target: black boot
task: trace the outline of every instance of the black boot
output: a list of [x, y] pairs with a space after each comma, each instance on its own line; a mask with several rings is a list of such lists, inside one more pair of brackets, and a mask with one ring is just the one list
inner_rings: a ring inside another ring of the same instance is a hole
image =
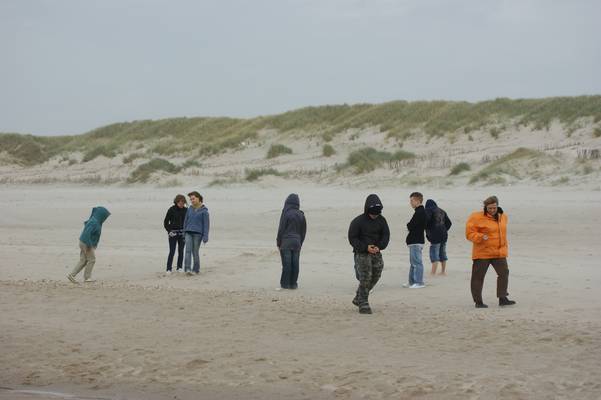
[[488, 306], [482, 302], [479, 302], [475, 303], [475, 308], [488, 308]]
[[363, 304], [359, 306], [359, 313], [362, 314], [372, 314], [372, 311], [369, 305], [367, 304]]
[[508, 299], [507, 297], [500, 297], [499, 300], [499, 306], [507, 306], [516, 304], [516, 302]]
[[356, 296], [354, 299], [353, 297], [352, 304], [358, 307], [360, 306], [360, 304]]

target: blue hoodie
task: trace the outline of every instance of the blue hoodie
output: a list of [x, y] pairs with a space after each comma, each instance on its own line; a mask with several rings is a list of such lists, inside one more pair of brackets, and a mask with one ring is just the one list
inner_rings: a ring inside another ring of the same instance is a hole
[[203, 243], [208, 242], [209, 236], [209, 232], [210, 224], [208, 208], [203, 204], [200, 208], [195, 208], [192, 206], [188, 207], [184, 220], [184, 224], [183, 228], [184, 232], [193, 233], [202, 235], [202, 239]]
[[428, 199], [426, 202], [425, 208], [427, 217], [426, 229], [426, 236], [430, 242], [436, 244], [446, 242], [448, 239], [448, 231], [452, 224], [445, 211], [439, 208], [434, 200]]
[[84, 222], [84, 228], [80, 236], [79, 240], [88, 246], [96, 248], [99, 242], [101, 233], [102, 225], [111, 213], [104, 207], [99, 206], [93, 208], [90, 218]]

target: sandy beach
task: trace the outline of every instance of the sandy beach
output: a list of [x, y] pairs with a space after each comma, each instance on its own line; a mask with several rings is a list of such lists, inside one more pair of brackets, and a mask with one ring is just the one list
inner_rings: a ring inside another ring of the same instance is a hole
[[[506, 399], [559, 398], [598, 399], [601, 393], [601, 320], [598, 227], [601, 223], [601, 191], [523, 187], [436, 189], [422, 190], [427, 198], [434, 198], [455, 223], [450, 233], [448, 277], [428, 277], [425, 290], [402, 289], [400, 285], [408, 279], [408, 252], [404, 244], [405, 224], [413, 213], [406, 202], [410, 189], [392, 188], [359, 190], [341, 186], [288, 185], [274, 180], [258, 187], [240, 186], [202, 190], [211, 215], [211, 239], [201, 250], [201, 275], [163, 274], [168, 244], [161, 222], [173, 196], [188, 189], [51, 186], [5, 186], [0, 194], [0, 252], [1, 320], [0, 329], [0, 399], [93, 398], [120, 399], [255, 399], [376, 399], [393, 398]], [[488, 272], [483, 294], [488, 310], [475, 310], [469, 293], [470, 245], [464, 238], [465, 219], [487, 195], [495, 193], [509, 216], [510, 264], [510, 296], [519, 303], [509, 309], [496, 306], [494, 270]], [[356, 285], [346, 233], [350, 220], [361, 212], [366, 195], [374, 191], [380, 195], [392, 234], [390, 247], [384, 252], [384, 275], [369, 299], [375, 314], [361, 316], [351, 302]], [[277, 291], [281, 263], [274, 243], [277, 223], [285, 195], [297, 191], [308, 220], [308, 233], [302, 254], [298, 291]], [[92, 206], [105, 205], [112, 213], [103, 230], [94, 275], [97, 283], [73, 285], [64, 278], [78, 259], [77, 238]]]

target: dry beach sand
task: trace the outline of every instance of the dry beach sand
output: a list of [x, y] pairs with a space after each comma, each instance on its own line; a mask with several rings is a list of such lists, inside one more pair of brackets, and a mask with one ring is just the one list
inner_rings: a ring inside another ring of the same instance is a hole
[[[494, 399], [599, 399], [601, 395], [601, 247], [598, 240], [601, 221], [601, 192], [582, 189], [515, 187], [486, 188], [422, 189], [427, 198], [435, 198], [455, 222], [449, 239], [449, 276], [427, 278], [428, 287], [422, 290], [401, 289], [409, 270], [404, 227], [412, 212], [407, 197], [414, 188], [350, 188], [343, 186], [293, 185], [275, 178], [256, 186], [243, 185], [201, 190], [211, 214], [212, 229], [209, 244], [201, 249], [201, 276], [163, 275], [167, 241], [161, 222], [174, 194], [196, 188], [29, 186], [2, 186], [0, 199], [0, 399], [100, 398], [105, 399]], [[474, 310], [469, 293], [470, 247], [463, 234], [465, 218], [490, 194], [497, 194], [510, 219], [510, 296], [519, 303], [514, 307], [501, 309], [496, 305], [494, 270], [488, 272], [483, 295], [490, 309]], [[350, 302], [356, 286], [346, 232], [350, 220], [362, 210], [364, 199], [371, 191], [380, 194], [392, 233], [391, 244], [384, 254], [385, 267], [382, 279], [370, 297], [374, 315], [360, 315]], [[301, 257], [300, 289], [296, 291], [277, 291], [280, 267], [274, 234], [283, 201], [289, 192], [298, 192], [308, 221], [308, 235]], [[112, 213], [103, 230], [94, 273], [97, 283], [73, 285], [64, 278], [78, 258], [77, 238], [92, 206], [105, 205]]]

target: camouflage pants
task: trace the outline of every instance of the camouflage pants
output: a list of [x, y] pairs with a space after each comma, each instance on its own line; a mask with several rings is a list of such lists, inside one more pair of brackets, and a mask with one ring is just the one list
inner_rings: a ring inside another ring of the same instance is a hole
[[368, 299], [370, 290], [376, 285], [381, 276], [384, 264], [383, 263], [383, 259], [381, 253], [374, 254], [364, 253], [360, 253], [356, 255], [356, 265], [359, 278], [359, 284], [356, 295], [356, 299], [359, 305], [368, 305]]

